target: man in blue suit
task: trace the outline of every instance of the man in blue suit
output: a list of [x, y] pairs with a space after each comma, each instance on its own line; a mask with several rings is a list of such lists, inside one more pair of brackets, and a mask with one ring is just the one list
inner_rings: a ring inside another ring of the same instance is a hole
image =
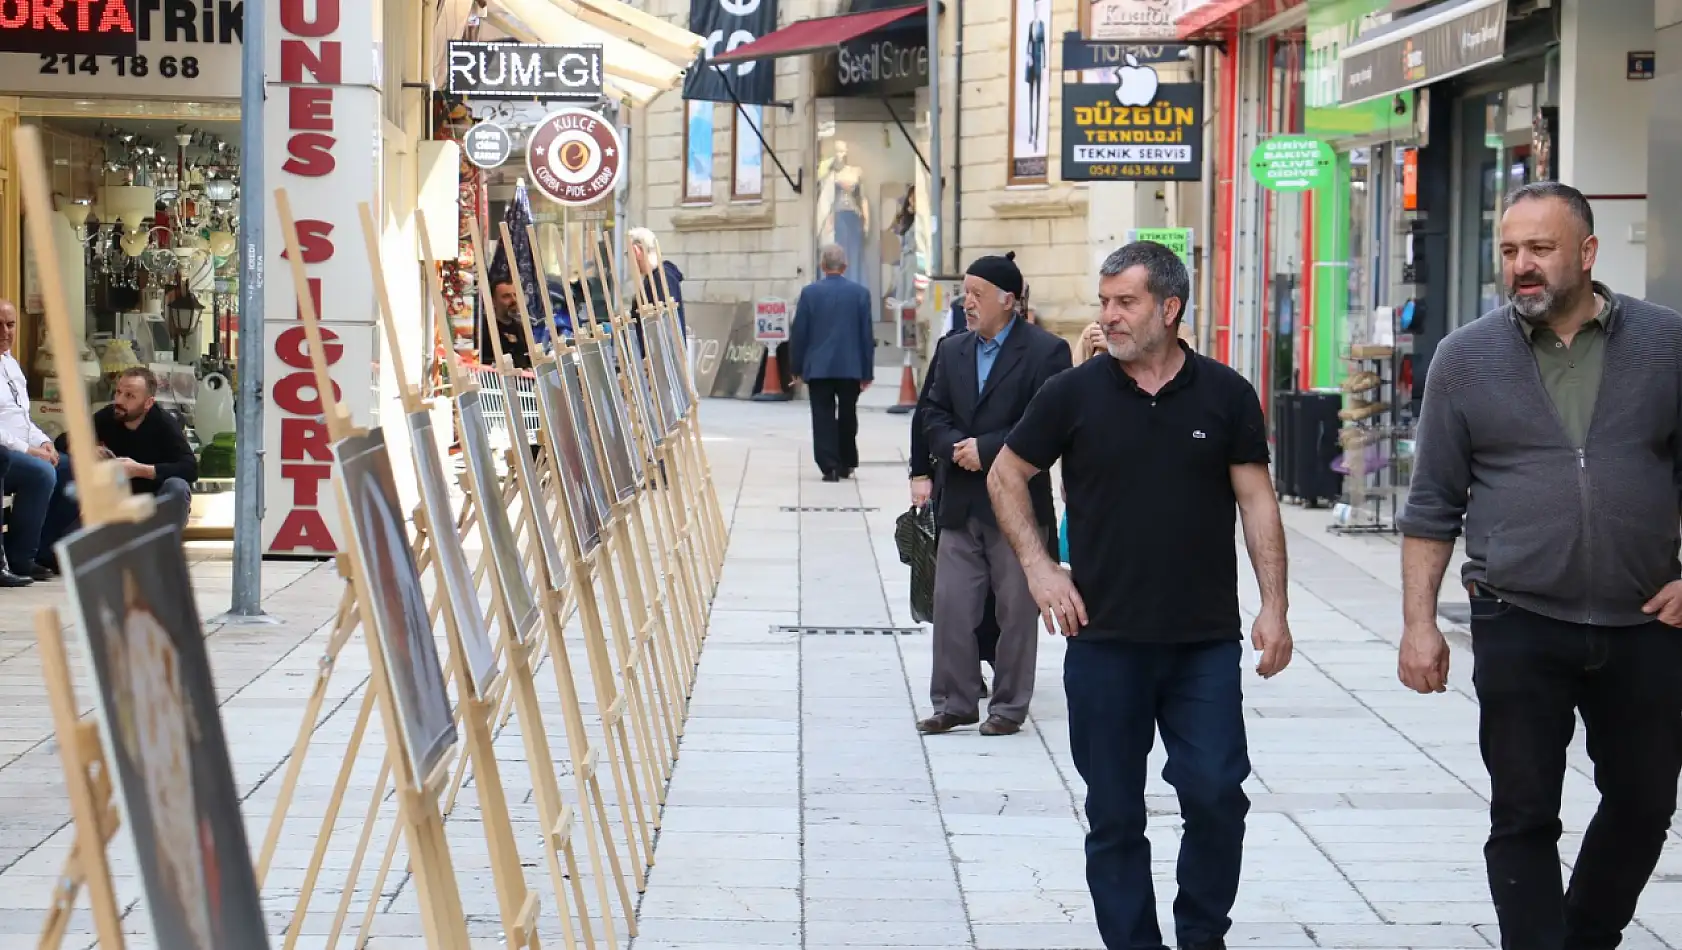
[[844, 249], [832, 243], [822, 249], [819, 260], [824, 277], [801, 290], [790, 335], [789, 351], [792, 377], [807, 384], [812, 416], [814, 457], [826, 483], [850, 477], [859, 462], [857, 446], [857, 404], [859, 395], [871, 385], [875, 367], [870, 294], [865, 287], [844, 278], [848, 263]]

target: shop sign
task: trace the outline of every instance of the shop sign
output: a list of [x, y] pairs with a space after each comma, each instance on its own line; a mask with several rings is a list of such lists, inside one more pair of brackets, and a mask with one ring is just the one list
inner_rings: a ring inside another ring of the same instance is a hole
[[1189, 46], [1175, 43], [1157, 44], [1137, 44], [1084, 39], [1079, 32], [1069, 31], [1064, 34], [1062, 58], [1062, 69], [1068, 71], [1096, 69], [1113, 69], [1126, 65], [1128, 56], [1132, 56], [1134, 62], [1144, 65], [1158, 65], [1182, 62], [1182, 54]]
[[513, 141], [508, 131], [501, 124], [486, 120], [477, 123], [468, 130], [463, 139], [463, 149], [468, 161], [480, 168], [489, 169], [499, 167], [507, 162], [512, 155]]
[[[1127, 238], [1129, 242], [1150, 241], [1166, 246], [1180, 259], [1186, 268], [1190, 286], [1196, 287], [1196, 272], [1194, 252], [1194, 228], [1142, 228], [1129, 230]], [[1183, 322], [1188, 327], [1195, 327], [1193, 303], [1190, 299], [1183, 301]]]
[[821, 98], [877, 97], [910, 94], [929, 85], [929, 60], [926, 29], [899, 29], [870, 35], [840, 44], [834, 51], [822, 53], [814, 64], [817, 79], [815, 95]]
[[[108, 98], [150, 98], [193, 101], [237, 99], [240, 95], [244, 0], [130, 0], [133, 28], [130, 44], [120, 53], [54, 50], [50, 44], [0, 45], [3, 49], [23, 48], [25, 52], [0, 52], [0, 88], [10, 95], [55, 95]], [[92, 23], [97, 23], [98, 0], [88, 4], [67, 0], [62, 5], [64, 22], [79, 24], [80, 11], [85, 8]], [[0, 0], [0, 37], [4, 36], [4, 23], [14, 0]]]
[[1350, 105], [1340, 105], [1343, 71], [1340, 51], [1357, 43], [1362, 36], [1389, 24], [1394, 14], [1392, 9], [1397, 0], [1327, 0], [1310, 4], [1307, 27], [1307, 47], [1304, 72], [1305, 132], [1330, 141], [1355, 139], [1368, 140], [1410, 138], [1414, 123], [1414, 95], [1403, 96], [1398, 103], [1387, 97]]
[[4, 0], [0, 5], [0, 51], [85, 56], [120, 56], [134, 54], [137, 40], [135, 23], [138, 0]]
[[[1085, 22], [1086, 36], [1092, 40], [1138, 42], [1144, 41], [1173, 42], [1179, 38], [1175, 23], [1177, 8], [1176, 0], [1090, 0]], [[1072, 68], [1065, 63], [1064, 69]]]
[[589, 205], [612, 193], [622, 169], [622, 144], [614, 125], [594, 112], [578, 108], [569, 108], [550, 113], [531, 131], [527, 147], [527, 167], [537, 190], [552, 201], [564, 205]]
[[[267, 6], [265, 66], [273, 86], [263, 109], [265, 141], [264, 171], [267, 187], [286, 189], [294, 212], [311, 297], [319, 314], [329, 373], [338, 400], [357, 426], [371, 425], [379, 377], [372, 296], [358, 213], [358, 203], [377, 201], [381, 155], [377, 59], [365, 54], [376, 47], [376, 7], [348, 0], [277, 0]], [[263, 549], [273, 556], [327, 557], [341, 550], [329, 442], [290, 269], [274, 202], [265, 194], [266, 247], [247, 249], [247, 272], [264, 276], [265, 430]]]
[[[682, 99], [765, 105], [774, 101], [775, 62], [753, 61], [730, 64], [720, 68], [707, 66], [705, 62], [717, 55], [734, 50], [777, 30], [778, 0], [690, 0], [689, 31], [704, 39], [699, 63], [687, 71], [682, 92]], [[727, 89], [724, 76], [730, 81]]]
[[1263, 188], [1274, 191], [1295, 192], [1317, 189], [1330, 183], [1335, 169], [1335, 154], [1328, 143], [1308, 136], [1280, 136], [1260, 142], [1252, 151], [1249, 163], [1252, 175]]
[[1632, 81], [1652, 80], [1656, 74], [1656, 56], [1654, 51], [1633, 51], [1627, 53], [1626, 74], [1626, 79]]
[[789, 318], [787, 302], [776, 298], [766, 298], [755, 302], [755, 338], [758, 342], [771, 345], [786, 341], [789, 334]]
[[1427, 10], [1415, 15], [1423, 18], [1420, 23], [1400, 27], [1343, 50], [1340, 102], [1355, 103], [1427, 85], [1500, 59], [1505, 49], [1506, 0], [1485, 1], [1448, 19], [1429, 22], [1442, 14]]
[[468, 97], [498, 97], [545, 100], [568, 100], [595, 101], [603, 95], [603, 51], [600, 45], [563, 46], [504, 42], [449, 41], [448, 91], [453, 95]]
[[[1157, 84], [1154, 70], [1122, 68], [1122, 84], [1065, 83], [1062, 88], [1062, 179], [1068, 181], [1200, 180], [1202, 169], [1202, 120], [1203, 86], [1199, 83]], [[1142, 74], [1148, 75], [1148, 80], [1133, 78]]]

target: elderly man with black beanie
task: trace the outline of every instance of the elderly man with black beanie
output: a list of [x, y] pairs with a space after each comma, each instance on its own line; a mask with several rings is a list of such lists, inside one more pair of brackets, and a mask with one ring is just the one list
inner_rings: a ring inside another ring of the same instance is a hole
[[[999, 631], [992, 695], [981, 734], [991, 736], [1015, 734], [1026, 719], [1034, 685], [1039, 612], [1017, 557], [995, 520], [987, 487], [987, 471], [1035, 394], [1050, 378], [1072, 366], [1070, 345], [1017, 315], [1026, 285], [1012, 254], [978, 257], [965, 272], [963, 306], [975, 329], [945, 338], [937, 348], [940, 371], [934, 375], [921, 414], [930, 452], [940, 463], [939, 543], [936, 568], [934, 658], [930, 689], [933, 714], [917, 724], [923, 734], [937, 734], [980, 721], [979, 706], [983, 691], [975, 629], [982, 618], [989, 589], [993, 592]], [[1050, 551], [1056, 551], [1055, 515], [1049, 476], [1043, 473], [1030, 484], [1036, 518]]]

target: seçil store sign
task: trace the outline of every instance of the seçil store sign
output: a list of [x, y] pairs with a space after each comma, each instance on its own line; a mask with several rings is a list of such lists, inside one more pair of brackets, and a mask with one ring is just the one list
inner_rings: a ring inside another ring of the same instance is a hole
[[[356, 0], [272, 0], [266, 32], [266, 71], [272, 85], [264, 107], [266, 187], [286, 189], [295, 212], [310, 294], [318, 312], [335, 395], [357, 425], [370, 425], [378, 378], [372, 293], [362, 250], [358, 203], [376, 201], [380, 150], [380, 95], [377, 87], [375, 5]], [[266, 411], [264, 446], [263, 548], [267, 555], [327, 557], [340, 551], [329, 442], [274, 202], [265, 194], [264, 325]]]
[[132, 55], [136, 48], [136, 10], [139, 0], [0, 0], [0, 52], [26, 52], [89, 55]]

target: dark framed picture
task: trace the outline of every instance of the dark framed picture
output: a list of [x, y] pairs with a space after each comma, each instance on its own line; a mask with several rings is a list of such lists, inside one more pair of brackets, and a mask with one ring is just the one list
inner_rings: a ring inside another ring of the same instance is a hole
[[593, 468], [594, 452], [584, 452], [580, 440], [560, 368], [552, 361], [538, 372], [537, 385], [540, 407], [560, 481], [558, 490], [569, 513], [579, 557], [588, 556], [600, 545], [603, 520], [591, 501], [587, 463]]
[[642, 335], [634, 330], [627, 335], [630, 360], [627, 366], [627, 373], [632, 382], [631, 390], [644, 426], [648, 429], [656, 448], [663, 445], [668, 427], [662, 413], [662, 408], [653, 394], [650, 384], [650, 371]]
[[625, 404], [617, 380], [609, 367], [607, 355], [599, 341], [587, 340], [578, 344], [579, 358], [595, 414], [615, 498], [621, 502], [631, 498], [642, 478], [641, 456], [632, 445]]
[[374, 631], [382, 648], [398, 720], [398, 728], [415, 783], [423, 783], [445, 757], [458, 737], [428, 608], [406, 526], [382, 429], [377, 427], [365, 433], [344, 439], [332, 445], [336, 464], [349, 511], [348, 536], [362, 571], [362, 596], [369, 596]]
[[666, 341], [665, 345], [669, 357], [667, 365], [674, 402], [679, 419], [686, 417], [692, 408], [688, 386], [685, 382], [685, 368], [688, 362], [688, 350], [676, 323], [675, 317], [668, 311], [659, 315], [660, 330]]
[[101, 525], [79, 532], [57, 545], [76, 625], [95, 680], [97, 712], [124, 826], [133, 839], [154, 940], [158, 946], [194, 950], [268, 950], [267, 930], [213, 679], [179, 530], [167, 511], [144, 522]]
[[663, 324], [658, 318], [644, 322], [644, 335], [648, 346], [650, 361], [650, 384], [659, 408], [662, 433], [669, 435], [674, 431], [680, 420], [679, 408], [671, 382], [672, 378], [671, 356], [668, 337], [661, 331]]
[[473, 695], [481, 698], [486, 695], [499, 671], [494, 645], [485, 622], [473, 573], [457, 530], [430, 412], [421, 411], [408, 414], [407, 420], [415, 456], [420, 495], [430, 529], [429, 537], [434, 556], [443, 578], [443, 588], [447, 598], [446, 612], [458, 640], [469, 671]]
[[[539, 413], [537, 421], [532, 420], [523, 413], [516, 413], [520, 420], [519, 425], [509, 431], [516, 451], [512, 452], [522, 503], [533, 513], [538, 537], [548, 575], [549, 589], [558, 592], [566, 589], [568, 576], [568, 563], [561, 552], [558, 541], [550, 527], [552, 522], [542, 492], [533, 450], [529, 446], [537, 442], [537, 426], [544, 425], [542, 383], [538, 379], [534, 387], [537, 392]], [[510, 381], [513, 377], [504, 377], [507, 392], [517, 391]]]
[[517, 642], [525, 643], [541, 621], [541, 615], [523, 566], [516, 536], [503, 503], [501, 485], [494, 462], [494, 454], [489, 437], [489, 430], [478, 390], [454, 396], [464, 460], [470, 487], [478, 504], [481, 538], [492, 561], [497, 585]]
[[[560, 369], [565, 388], [566, 398], [575, 437], [581, 447], [591, 446], [593, 436], [590, 428], [580, 366], [574, 353], [574, 357], [562, 360]], [[591, 503], [599, 524], [605, 525], [611, 517], [611, 503], [608, 484], [593, 450], [586, 448], [581, 453]]]

